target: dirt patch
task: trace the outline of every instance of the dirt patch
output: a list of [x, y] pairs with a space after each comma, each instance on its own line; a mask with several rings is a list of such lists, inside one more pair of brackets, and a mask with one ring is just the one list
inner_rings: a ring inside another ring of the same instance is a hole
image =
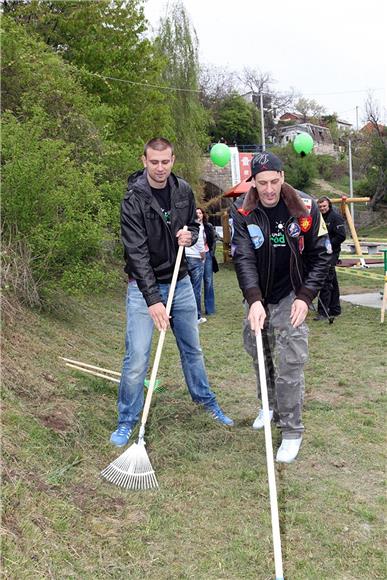
[[76, 403], [68, 400], [64, 402], [61, 398], [54, 401], [51, 400], [49, 405], [42, 409], [36, 414], [41, 423], [47, 428], [51, 429], [57, 433], [66, 433], [74, 429]]

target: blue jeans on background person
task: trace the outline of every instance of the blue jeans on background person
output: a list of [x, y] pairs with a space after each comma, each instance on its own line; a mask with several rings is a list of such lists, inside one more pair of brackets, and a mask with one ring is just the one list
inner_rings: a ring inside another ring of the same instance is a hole
[[204, 265], [203, 279], [204, 285], [204, 298], [205, 312], [207, 315], [211, 315], [215, 313], [215, 299], [213, 279], [213, 275], [212, 256], [209, 250], [208, 252], [207, 250]]
[[186, 257], [188, 269], [189, 276], [191, 280], [192, 285], [197, 307], [197, 320], [201, 319], [201, 293], [203, 277], [204, 267], [204, 261], [200, 258]]
[[[127, 318], [126, 338], [125, 345], [126, 349], [122, 369], [118, 398], [118, 426], [123, 425], [132, 429], [137, 422], [144, 402], [144, 381], [148, 370], [154, 324], [149, 314], [147, 304], [135, 281], [128, 284], [126, 308]], [[202, 350], [200, 346], [197, 319], [197, 310], [190, 278], [187, 276], [177, 282], [171, 309], [171, 326], [179, 349], [182, 368], [189, 391], [193, 401], [206, 407], [210, 407], [216, 403], [216, 397], [210, 388], [206, 372]], [[162, 300], [166, 305], [170, 284], [159, 284]]]

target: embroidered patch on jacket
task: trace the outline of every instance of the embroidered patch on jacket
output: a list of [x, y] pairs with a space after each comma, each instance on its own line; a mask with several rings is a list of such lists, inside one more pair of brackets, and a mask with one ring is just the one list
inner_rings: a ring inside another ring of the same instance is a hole
[[311, 199], [303, 198], [302, 199], [302, 200], [304, 204], [310, 213], [312, 206], [312, 201]]
[[254, 247], [254, 249], [259, 249], [257, 248], [261, 247], [264, 242], [264, 237], [262, 231], [260, 227], [254, 224], [250, 224], [247, 226], [250, 237]]
[[248, 216], [251, 212], [247, 210], [242, 209], [244, 208], [239, 208], [237, 211], [244, 216]]
[[300, 236], [298, 241], [299, 253], [302, 254], [304, 249], [304, 236]]
[[299, 218], [298, 217], [298, 222], [301, 228], [301, 231], [305, 233], [309, 231], [312, 225], [312, 216], [310, 215], [306, 216], [303, 216]]
[[328, 232], [325, 221], [320, 213], [320, 221], [318, 233], [318, 237], [328, 234]]
[[293, 223], [290, 223], [287, 229], [288, 233], [290, 236], [291, 237], [297, 237], [300, 235], [301, 231], [300, 225], [296, 222], [291, 222]]

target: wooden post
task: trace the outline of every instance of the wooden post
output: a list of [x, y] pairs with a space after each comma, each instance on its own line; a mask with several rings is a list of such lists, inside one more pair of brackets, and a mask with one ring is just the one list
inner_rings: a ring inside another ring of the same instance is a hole
[[228, 263], [230, 260], [230, 253], [231, 239], [229, 221], [229, 215], [227, 211], [224, 211], [222, 214], [223, 239], [223, 259], [224, 263]]
[[387, 249], [383, 249], [384, 257], [384, 288], [382, 305], [381, 310], [381, 323], [385, 323], [384, 322], [385, 311], [387, 307]]
[[[348, 200], [347, 196], [342, 196], [340, 201], [342, 214], [345, 216], [353, 239], [356, 251], [356, 254], [360, 256], [360, 260], [359, 265], [363, 267], [367, 267], [363, 256], [361, 247], [358, 238], [354, 224], [351, 213], [348, 207]], [[350, 198], [350, 202], [352, 203], [356, 200], [357, 201], [369, 201], [369, 198]]]

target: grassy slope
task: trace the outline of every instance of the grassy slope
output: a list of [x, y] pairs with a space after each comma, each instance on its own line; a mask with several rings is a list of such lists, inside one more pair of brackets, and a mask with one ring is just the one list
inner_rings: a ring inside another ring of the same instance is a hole
[[[257, 410], [254, 380], [248, 356], [241, 350], [241, 299], [232, 268], [224, 265], [216, 276], [217, 315], [200, 329], [208, 372], [223, 407], [237, 421], [234, 430], [223, 428], [191, 403], [185, 388], [172, 335], [167, 337], [159, 374], [166, 392], [155, 395], [146, 432], [148, 452], [160, 483], [160, 492], [127, 493], [99, 479], [99, 471], [119, 455], [107, 442], [116, 420], [116, 387], [100, 379], [90, 378], [65, 368], [57, 358], [64, 355], [119, 371], [124, 331], [124, 284], [113, 294], [80, 302], [62, 318], [24, 312], [12, 328], [5, 329], [3, 365], [3, 531], [3, 571], [6, 578], [118, 578], [266, 579], [273, 577], [271, 529], [263, 433], [250, 429]], [[311, 357], [306, 369], [305, 440], [297, 463], [277, 469], [277, 475], [285, 576], [289, 579], [384, 579], [382, 518], [384, 503], [383, 478], [385, 459], [383, 454], [386, 326], [379, 325], [380, 311], [343, 304], [343, 316], [332, 325], [310, 321]], [[381, 290], [380, 282], [342, 277], [341, 286], [359, 284], [363, 289]], [[275, 448], [279, 443], [279, 434], [273, 431]]]

